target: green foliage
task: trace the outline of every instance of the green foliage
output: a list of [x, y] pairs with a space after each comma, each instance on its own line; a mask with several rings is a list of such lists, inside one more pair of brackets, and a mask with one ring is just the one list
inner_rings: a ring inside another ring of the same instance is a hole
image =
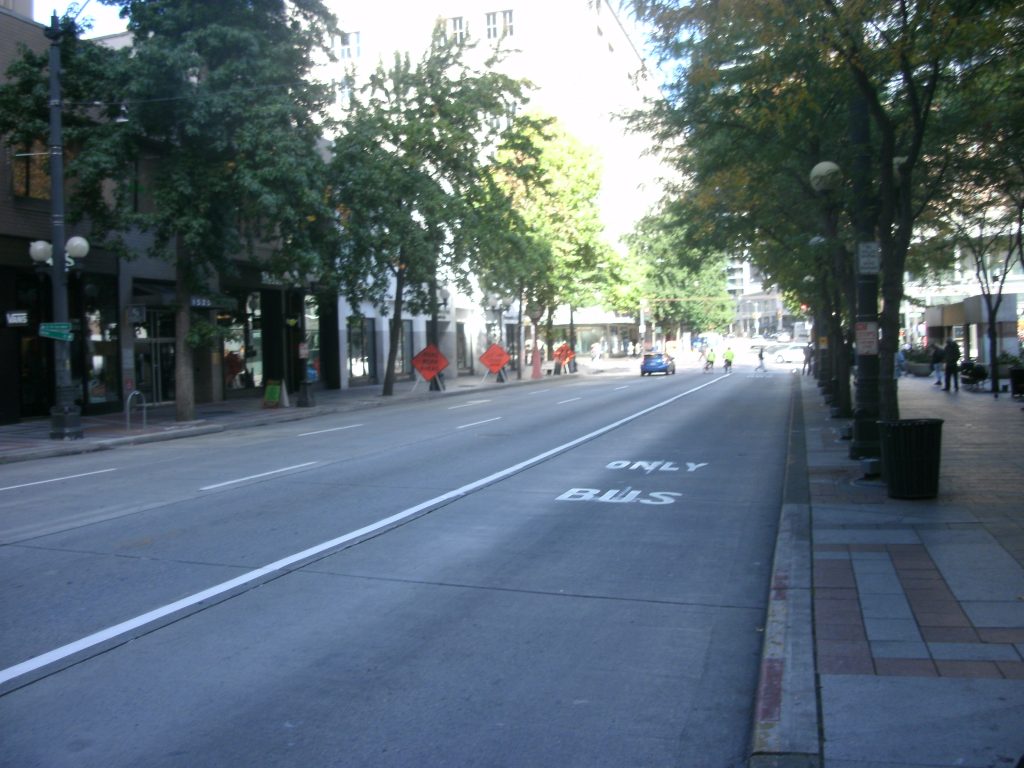
[[1010, 367], [1020, 367], [1022, 363], [1020, 356], [1013, 355], [1007, 352], [1001, 352], [997, 359], [998, 365], [1000, 369], [1005, 370]]
[[191, 324], [186, 339], [187, 345], [193, 349], [214, 350], [224, 336], [223, 328], [215, 323], [210, 321], [205, 313], [192, 313]]
[[[185, 343], [201, 342], [209, 336], [201, 327], [191, 332], [187, 296], [205, 287], [213, 275], [231, 273], [241, 255], [271, 274], [311, 273], [336, 233], [325, 198], [325, 166], [318, 147], [329, 89], [310, 80], [315, 50], [326, 50], [334, 19], [319, 0], [240, 0], [157, 2], [106, 0], [121, 8], [134, 39], [131, 48], [115, 51], [75, 39], [73, 24], [64, 20], [61, 41], [67, 178], [75, 193], [70, 198], [69, 219], [90, 218], [93, 239], [125, 256], [124, 238], [141, 232], [151, 238], [150, 254], [174, 262], [178, 286], [177, 418], [190, 419], [194, 405], [191, 355], [185, 354]], [[38, 139], [47, 116], [41, 57], [27, 54], [11, 70], [12, 80], [0, 88], [0, 130], [12, 131], [18, 141]]]
[[[919, 262], [908, 261], [918, 231], [935, 232], [934, 206], [947, 192], [948, 174], [959, 157], [1002, 159], [996, 136], [1018, 133], [1021, 6], [1007, 1], [926, 0], [894, 3], [883, 0], [788, 0], [784, 2], [677, 3], [672, 0], [633, 0], [640, 18], [656, 26], [655, 42], [661, 57], [677, 64], [677, 78], [662, 101], [637, 119], [637, 124], [652, 131], [687, 177], [683, 193], [699, 216], [693, 222], [700, 236], [734, 253], [748, 254], [790, 295], [805, 297], [804, 276], [818, 283], [806, 298], [826, 316], [851, 305], [849, 254], [839, 244], [877, 238], [882, 254], [881, 364], [880, 397], [883, 418], [899, 417], [891, 366], [898, 333], [905, 270], [931, 268], [925, 249], [918, 249]], [[848, 182], [827, 196], [814, 194], [806, 180], [809, 169], [823, 158], [839, 163]], [[829, 247], [820, 259], [805, 245], [812, 234], [825, 234]], [[865, 115], [864, 129], [858, 127], [857, 115]]]
[[597, 197], [600, 190], [600, 168], [595, 155], [552, 118], [533, 115], [518, 131], [516, 141], [499, 154], [503, 171], [497, 179], [511, 203], [510, 215], [522, 224], [517, 228], [519, 248], [511, 253], [495, 254], [499, 259], [485, 263], [484, 279], [485, 285], [515, 289], [513, 294], [525, 297], [533, 316], [562, 304], [577, 306], [611, 303], [624, 275], [622, 260], [603, 239]]
[[670, 205], [642, 219], [627, 240], [632, 261], [641, 266], [641, 278], [632, 297], [631, 310], [642, 304], [658, 325], [679, 327], [692, 331], [712, 331], [725, 329], [734, 317], [734, 303], [726, 288], [726, 258], [720, 253], [701, 252], [691, 244], [692, 234], [678, 207]]
[[516, 105], [524, 102], [526, 85], [490, 69], [475, 70], [465, 60], [466, 44], [448, 39], [438, 29], [422, 59], [414, 63], [408, 55], [396, 55], [390, 66], [379, 65], [364, 87], [353, 94], [335, 146], [331, 172], [331, 200], [339, 211], [344, 237], [341, 254], [332, 264], [333, 280], [354, 307], [364, 300], [384, 309], [394, 280], [400, 278], [405, 300], [415, 312], [429, 307], [429, 289], [443, 272], [464, 287], [481, 254], [501, 243], [508, 229], [491, 229], [509, 210], [489, 170], [496, 146]]

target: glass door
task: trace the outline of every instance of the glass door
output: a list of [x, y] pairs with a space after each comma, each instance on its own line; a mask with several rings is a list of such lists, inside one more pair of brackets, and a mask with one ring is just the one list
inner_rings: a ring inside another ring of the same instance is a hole
[[134, 355], [135, 363], [135, 388], [145, 396], [147, 403], [173, 402], [175, 398], [175, 342], [173, 334], [174, 319], [172, 310], [152, 309], [147, 310], [145, 322], [134, 325], [135, 341]]

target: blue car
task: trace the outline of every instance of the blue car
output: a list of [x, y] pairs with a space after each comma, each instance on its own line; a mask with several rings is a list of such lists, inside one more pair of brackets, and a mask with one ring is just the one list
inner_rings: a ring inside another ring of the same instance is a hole
[[676, 374], [676, 368], [674, 360], [671, 356], [663, 353], [645, 353], [641, 365], [641, 376], [655, 373]]

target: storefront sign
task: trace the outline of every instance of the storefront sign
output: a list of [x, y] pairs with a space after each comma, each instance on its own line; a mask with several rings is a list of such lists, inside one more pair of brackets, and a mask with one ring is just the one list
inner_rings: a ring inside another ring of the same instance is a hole
[[9, 327], [23, 327], [29, 325], [29, 312], [26, 310], [11, 310], [6, 312], [6, 325]]
[[282, 385], [282, 381], [272, 380], [267, 380], [265, 384], [263, 408], [276, 408], [281, 405]]

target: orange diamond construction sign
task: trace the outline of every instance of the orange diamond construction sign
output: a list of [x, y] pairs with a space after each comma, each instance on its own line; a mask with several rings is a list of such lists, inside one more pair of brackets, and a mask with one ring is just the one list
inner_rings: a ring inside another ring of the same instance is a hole
[[510, 356], [504, 348], [497, 344], [492, 344], [479, 358], [480, 362], [492, 373], [498, 373], [510, 360]]
[[425, 380], [430, 381], [441, 371], [448, 366], [448, 360], [435, 345], [429, 344], [411, 360], [413, 366]]

